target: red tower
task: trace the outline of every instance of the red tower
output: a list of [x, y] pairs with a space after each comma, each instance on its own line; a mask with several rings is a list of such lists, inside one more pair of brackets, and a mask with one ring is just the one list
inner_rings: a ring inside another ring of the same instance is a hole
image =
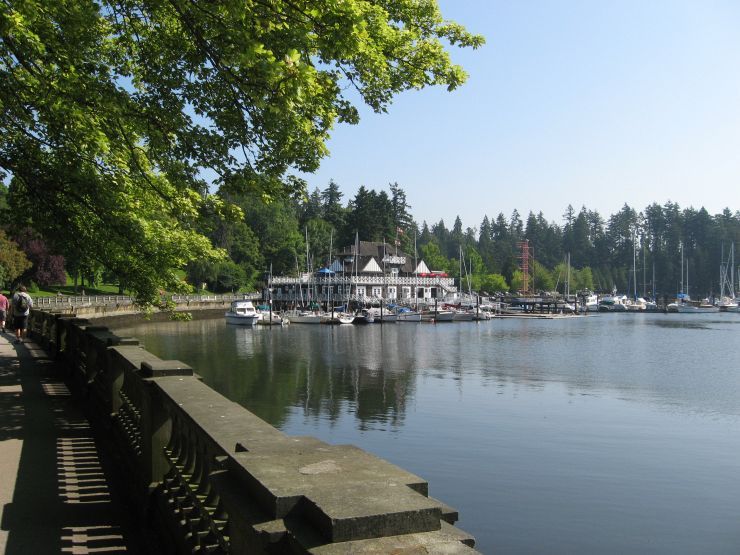
[[530, 282], [529, 265], [530, 257], [533, 256], [533, 249], [530, 249], [529, 240], [527, 240], [516, 243], [520, 249], [520, 253], [518, 256], [519, 264], [519, 268], [522, 273], [522, 293], [525, 297], [530, 294]]

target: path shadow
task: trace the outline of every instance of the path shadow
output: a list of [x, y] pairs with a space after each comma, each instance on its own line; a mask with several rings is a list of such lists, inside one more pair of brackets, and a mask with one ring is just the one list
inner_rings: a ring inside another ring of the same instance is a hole
[[9, 555], [57, 553], [141, 553], [145, 551], [134, 539], [132, 521], [109, 486], [109, 477], [95, 442], [91, 428], [81, 409], [62, 380], [63, 370], [32, 343], [12, 345], [17, 354], [16, 364], [8, 363], [7, 349], [0, 370], [0, 438], [23, 439], [12, 502], [4, 505], [0, 527], [8, 533], [5, 553]]

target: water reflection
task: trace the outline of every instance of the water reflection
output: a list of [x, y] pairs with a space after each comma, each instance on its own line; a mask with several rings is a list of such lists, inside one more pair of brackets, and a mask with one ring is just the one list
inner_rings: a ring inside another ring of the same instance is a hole
[[408, 402], [414, 398], [418, 380], [442, 380], [462, 392], [467, 381], [483, 387], [512, 383], [538, 390], [550, 382], [562, 383], [569, 391], [599, 394], [614, 391], [619, 398], [665, 404], [672, 410], [738, 415], [740, 351], [732, 347], [740, 317], [728, 314], [729, 318], [669, 315], [592, 317], [576, 320], [542, 321], [509, 320], [478, 324], [441, 325], [335, 326], [246, 327], [226, 326], [221, 319], [146, 325], [120, 332], [141, 337], [146, 347], [164, 358], [179, 358], [192, 365], [210, 385], [279, 427], [299, 408], [305, 418], [323, 418], [332, 426], [342, 414], [352, 414], [361, 430], [378, 423], [389, 424], [392, 431], [402, 424]]

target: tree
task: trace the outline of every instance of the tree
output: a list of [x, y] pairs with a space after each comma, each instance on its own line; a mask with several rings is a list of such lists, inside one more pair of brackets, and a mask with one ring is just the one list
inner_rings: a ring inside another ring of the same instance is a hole
[[30, 261], [32, 266], [20, 277], [27, 281], [33, 281], [39, 285], [44, 286], [62, 284], [66, 284], [66, 275], [64, 265], [64, 258], [59, 255], [55, 255], [50, 253], [46, 243], [41, 237], [28, 228], [20, 232], [15, 239], [18, 246], [26, 255]]
[[287, 174], [291, 170], [313, 172], [328, 151], [325, 144], [335, 123], [358, 123], [358, 109], [351, 101], [357, 97], [377, 112], [385, 111], [396, 93], [435, 84], [455, 90], [467, 77], [461, 68], [452, 64], [444, 45], [477, 48], [484, 39], [443, 18], [435, 1], [413, 2], [346, 0], [339, 2], [262, 2], [105, 0], [96, 3], [65, 0], [50, 2], [7, 0], [0, 15], [0, 170], [12, 176], [10, 206], [35, 205], [30, 221], [43, 234], [72, 244], [85, 241], [100, 262], [123, 278], [144, 303], [156, 300], [158, 288], [181, 289], [178, 270], [194, 258], [225, 259], [196, 228], [203, 206], [236, 217], [221, 198], [208, 193], [211, 184], [225, 192], [255, 191], [261, 202], [304, 190], [305, 183]]
[[0, 286], [7, 287], [14, 282], [27, 270], [33, 265], [16, 243], [8, 238], [4, 231], [0, 230]]
[[341, 200], [343, 195], [338, 186], [333, 180], [330, 180], [328, 186], [321, 193], [322, 207], [325, 220], [332, 225], [335, 231], [339, 231], [344, 227], [345, 219], [345, 209], [341, 204]]
[[438, 244], [435, 240], [433, 240], [421, 247], [421, 257], [425, 262], [428, 268], [435, 271], [440, 271], [449, 273], [452, 265], [450, 260], [443, 255]]
[[504, 277], [501, 274], [494, 273], [490, 274], [486, 274], [482, 279], [480, 285], [481, 292], [482, 291], [490, 293], [508, 291], [509, 288]]

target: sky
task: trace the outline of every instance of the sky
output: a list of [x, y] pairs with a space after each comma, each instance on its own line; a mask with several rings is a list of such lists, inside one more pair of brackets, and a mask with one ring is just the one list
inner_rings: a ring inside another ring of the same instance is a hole
[[550, 0], [440, 0], [443, 15], [486, 37], [487, 45], [477, 50], [451, 49], [453, 61], [463, 66], [470, 76], [466, 84], [451, 93], [440, 87], [402, 93], [383, 115], [363, 109], [357, 126], [339, 125], [328, 144], [331, 154], [316, 173], [306, 176], [310, 190], [324, 189], [333, 178], [349, 201], [361, 185], [379, 191], [396, 181], [405, 192], [415, 220], [436, 223], [442, 218], [449, 228], [459, 215], [465, 227], [479, 227], [484, 216], [510, 215], [516, 208], [525, 219], [529, 212], [542, 212], [547, 220], [561, 224], [568, 205], [596, 210], [606, 219], [626, 204], [639, 211], [653, 203], [676, 202], [682, 207], [706, 208], [711, 214], [740, 209], [740, 32], [740, 3], [735, 1], [681, 0], [560, 1]]

